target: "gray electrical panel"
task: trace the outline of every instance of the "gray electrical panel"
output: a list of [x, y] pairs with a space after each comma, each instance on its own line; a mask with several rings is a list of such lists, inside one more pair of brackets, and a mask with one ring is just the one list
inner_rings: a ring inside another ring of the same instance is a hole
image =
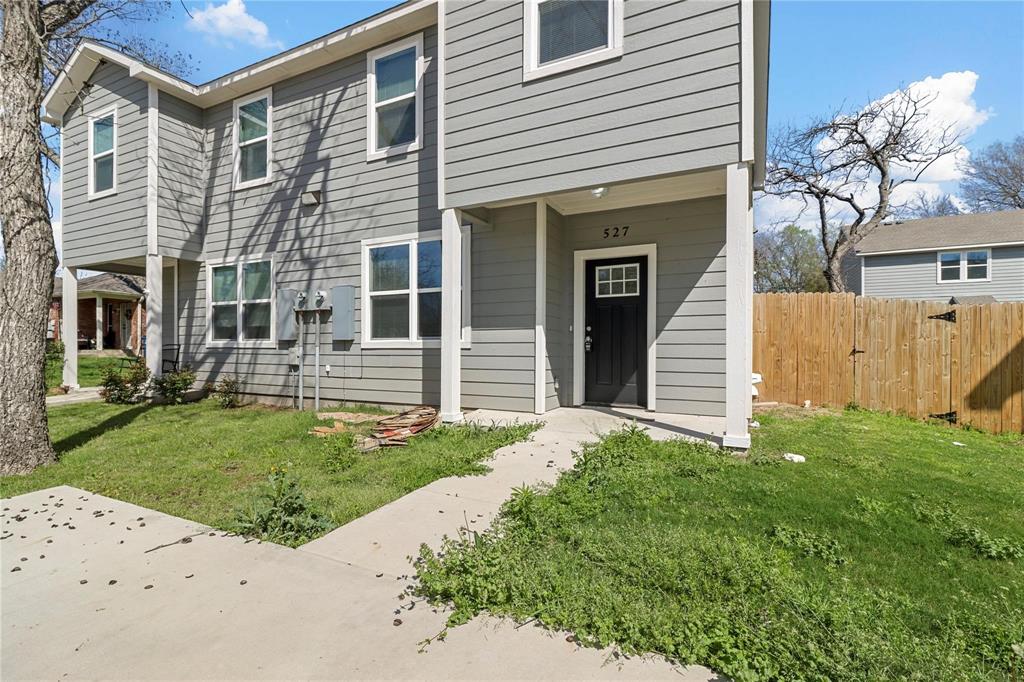
[[276, 323], [277, 339], [280, 341], [292, 341], [297, 340], [297, 332], [296, 315], [294, 311], [298, 291], [291, 289], [278, 289], [277, 293], [276, 310]]
[[355, 288], [350, 285], [341, 285], [331, 288], [331, 297], [333, 330], [332, 341], [354, 341], [354, 295]]

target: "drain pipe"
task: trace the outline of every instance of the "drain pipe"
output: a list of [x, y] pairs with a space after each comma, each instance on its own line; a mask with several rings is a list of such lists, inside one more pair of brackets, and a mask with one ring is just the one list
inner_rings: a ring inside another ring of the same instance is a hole
[[298, 345], [297, 349], [298, 361], [298, 408], [300, 411], [304, 410], [304, 309], [306, 296], [304, 292], [299, 292], [297, 296], [296, 311], [299, 326], [298, 331]]
[[314, 308], [314, 313], [315, 329], [314, 333], [315, 345], [314, 355], [315, 359], [314, 403], [314, 410], [320, 411], [320, 343], [321, 309], [326, 297], [326, 292], [319, 290], [315, 293]]

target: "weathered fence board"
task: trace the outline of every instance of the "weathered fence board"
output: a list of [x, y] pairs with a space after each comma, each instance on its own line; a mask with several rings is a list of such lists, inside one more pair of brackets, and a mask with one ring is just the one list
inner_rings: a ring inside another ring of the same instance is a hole
[[[853, 402], [869, 408], [923, 417], [956, 413], [957, 421], [995, 432], [1024, 432], [1024, 303], [953, 306], [934, 302], [856, 297], [852, 294], [757, 294], [754, 299], [753, 370], [762, 374], [761, 400], [839, 406]], [[936, 317], [953, 311], [956, 321]]]

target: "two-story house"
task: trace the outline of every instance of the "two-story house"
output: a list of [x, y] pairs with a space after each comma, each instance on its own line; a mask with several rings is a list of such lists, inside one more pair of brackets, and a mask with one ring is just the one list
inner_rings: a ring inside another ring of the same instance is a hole
[[[173, 345], [205, 382], [226, 374], [242, 376], [248, 393], [265, 400], [317, 399], [365, 403], [440, 404], [444, 420], [458, 420], [466, 407], [539, 413], [568, 405], [626, 405], [718, 419], [725, 445], [747, 446], [751, 380], [752, 190], [763, 182], [767, 94], [769, 6], [767, 2], [615, 0], [414, 0], [204, 84], [192, 84], [91, 41], [82, 43], [44, 100], [45, 117], [62, 130], [65, 299], [74, 300], [78, 268], [146, 276], [147, 362], [158, 373], [161, 349]], [[69, 348], [64, 382], [76, 385], [76, 358]]]
[[845, 269], [847, 288], [860, 295], [888, 298], [903, 298], [952, 302], [997, 302], [1024, 301], [1024, 210], [1006, 211], [927, 218], [881, 225], [859, 242]]

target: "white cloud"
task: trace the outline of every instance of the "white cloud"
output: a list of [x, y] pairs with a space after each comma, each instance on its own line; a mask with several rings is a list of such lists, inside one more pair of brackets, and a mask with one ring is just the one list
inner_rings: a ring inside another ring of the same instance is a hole
[[268, 27], [264, 22], [249, 14], [244, 0], [227, 0], [223, 5], [207, 4], [205, 8], [193, 11], [191, 19], [186, 23], [189, 29], [204, 34], [209, 38], [229, 44], [240, 43], [247, 44], [258, 48], [279, 50], [285, 48], [282, 42], [270, 38]]
[[[963, 175], [961, 169], [971, 155], [962, 143], [990, 118], [991, 110], [979, 108], [973, 97], [979, 75], [971, 71], [947, 72], [939, 77], [929, 76], [904, 88], [917, 98], [928, 100], [924, 106], [924, 132], [937, 138], [946, 130], [955, 130], [960, 136], [961, 143], [954, 152], [933, 163], [921, 176], [917, 182], [903, 184], [893, 193], [894, 206], [907, 201], [922, 193], [930, 198], [955, 192], [956, 184]], [[798, 198], [760, 195], [755, 208], [758, 226], [768, 227], [793, 222], [805, 227], [817, 227], [817, 206], [806, 205]], [[863, 205], [869, 205], [876, 200], [875, 184], [868, 178], [854, 193]], [[830, 213], [838, 222], [852, 219], [854, 214], [842, 204], [830, 206]], [[898, 90], [878, 98], [872, 104], [894, 98]], [[907, 176], [909, 170], [897, 168], [893, 171], [897, 178]], [[955, 196], [954, 203], [960, 204]]]

